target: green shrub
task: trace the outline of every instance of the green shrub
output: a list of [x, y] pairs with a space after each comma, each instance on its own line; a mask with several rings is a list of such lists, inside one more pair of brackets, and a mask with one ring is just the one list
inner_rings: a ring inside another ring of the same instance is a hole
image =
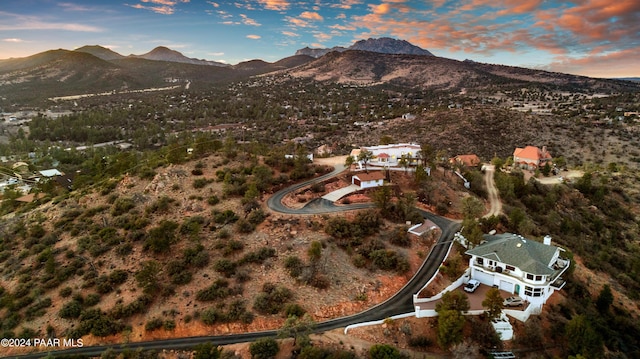
[[231, 292], [228, 286], [228, 281], [220, 279], [218, 279], [210, 286], [197, 292], [196, 299], [200, 301], [212, 301], [227, 298], [231, 293]]
[[154, 318], [146, 322], [145, 327], [145, 331], [153, 331], [162, 328], [163, 324], [163, 322], [161, 319], [157, 318]]
[[248, 253], [244, 255], [242, 259], [240, 259], [239, 263], [240, 265], [250, 263], [254, 263], [261, 264], [267, 259], [276, 255], [275, 249], [270, 247], [262, 247], [257, 251]]
[[416, 336], [409, 338], [408, 344], [412, 347], [421, 348], [426, 348], [432, 345], [432, 342], [428, 337], [420, 335], [421, 336]]
[[99, 303], [101, 299], [101, 297], [99, 294], [95, 293], [89, 293], [84, 300], [84, 306], [88, 307], [93, 306]]
[[299, 318], [302, 318], [306, 312], [299, 304], [295, 303], [290, 303], [292, 304], [288, 304], [285, 308], [285, 315], [287, 318], [291, 316], [295, 316]]
[[289, 289], [283, 286], [277, 286], [271, 283], [264, 283], [262, 292], [257, 295], [254, 301], [254, 305], [253, 306], [255, 310], [262, 314], [277, 314], [283, 309], [287, 302], [293, 298], [293, 292]]
[[37, 301], [27, 308], [25, 312], [25, 320], [30, 321], [38, 317], [43, 317], [46, 313], [46, 309], [50, 307], [52, 303], [52, 299], [48, 298], [41, 299]]
[[178, 227], [177, 223], [167, 220], [163, 220], [158, 226], [151, 229], [146, 236], [144, 248], [152, 250], [155, 253], [166, 253], [170, 248], [172, 244], [176, 242], [177, 238], [176, 237], [175, 232]]
[[71, 287], [63, 287], [59, 292], [60, 296], [64, 298], [69, 297], [72, 293], [73, 291]]
[[290, 256], [285, 259], [284, 265], [288, 272], [290, 276], [294, 278], [298, 278], [302, 273], [304, 266], [304, 264], [300, 258], [296, 256]]
[[276, 340], [272, 338], [263, 338], [265, 339], [260, 339], [255, 342], [251, 343], [249, 347], [252, 359], [270, 359], [275, 358], [279, 351], [279, 346]]
[[185, 219], [181, 226], [180, 225], [179, 233], [185, 235], [189, 236], [193, 238], [193, 237], [197, 236], [202, 228], [202, 226], [205, 222], [204, 218], [200, 216], [195, 216]]
[[215, 308], [208, 308], [201, 313], [200, 318], [204, 324], [209, 325], [213, 325], [220, 322], [223, 322], [224, 316], [224, 314], [219, 310]]
[[403, 357], [399, 350], [391, 345], [385, 344], [376, 344], [370, 347], [369, 352], [368, 359], [402, 359]]
[[211, 179], [202, 178], [198, 178], [193, 181], [193, 188], [198, 189], [203, 188], [210, 183], [214, 181]]
[[202, 268], [209, 264], [209, 252], [205, 251], [203, 245], [197, 245], [197, 246], [190, 248], [185, 249], [183, 253], [183, 261], [186, 265], [193, 266], [197, 268]]
[[232, 210], [226, 210], [222, 212], [214, 212], [214, 222], [220, 224], [225, 224], [232, 223], [236, 222], [239, 218]]
[[126, 197], [122, 198], [117, 198], [113, 204], [111, 210], [112, 217], [113, 216], [119, 216], [128, 212], [132, 209], [135, 208], [135, 204], [133, 200], [133, 199]]
[[220, 200], [216, 195], [213, 195], [207, 198], [207, 203], [212, 206], [217, 204], [221, 201]]
[[409, 262], [405, 257], [394, 251], [381, 249], [371, 252], [369, 255], [371, 259], [373, 264], [378, 268], [385, 270], [393, 270], [399, 273], [403, 273], [407, 272], [410, 268]]
[[236, 271], [237, 265], [236, 263], [228, 259], [224, 258], [223, 259], [219, 259], [214, 265], [214, 269], [219, 272], [223, 274], [227, 277], [230, 277], [234, 275]]
[[222, 348], [217, 346], [210, 342], [206, 343], [200, 344], [194, 347], [193, 359], [220, 359], [222, 356]]
[[255, 209], [257, 210], [253, 210], [248, 214], [247, 219], [250, 223], [256, 226], [263, 222], [266, 217], [266, 214], [260, 209]]
[[65, 319], [70, 319], [77, 318], [81, 315], [82, 309], [82, 304], [76, 300], [73, 300], [69, 302], [63, 305], [63, 306], [58, 313], [58, 316]]
[[404, 247], [408, 247], [411, 245], [411, 241], [407, 231], [407, 228], [403, 226], [393, 229], [388, 237], [390, 243], [399, 246]]
[[176, 327], [176, 325], [175, 321], [171, 319], [168, 319], [163, 322], [163, 326], [165, 330], [169, 331], [173, 331]]
[[240, 251], [244, 249], [244, 245], [241, 241], [235, 240], [230, 240], [224, 244], [223, 251], [224, 256], [232, 254], [234, 252]]
[[146, 207], [145, 211], [147, 214], [156, 213], [166, 213], [169, 211], [171, 204], [175, 202], [176, 200], [167, 196], [163, 196], [159, 198], [158, 198], [154, 203], [147, 207]]
[[247, 234], [253, 232], [255, 229], [255, 225], [253, 224], [249, 221], [245, 219], [241, 219], [237, 221], [235, 225], [238, 232], [240, 233]]

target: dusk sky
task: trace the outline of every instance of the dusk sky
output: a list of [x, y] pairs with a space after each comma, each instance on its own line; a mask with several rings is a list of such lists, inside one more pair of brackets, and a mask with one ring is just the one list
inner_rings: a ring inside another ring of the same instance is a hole
[[248, 0], [226, 1], [184, 0], [99, 0], [76, 1], [32, 0], [0, 0], [0, 58], [21, 57], [56, 48], [72, 49], [85, 45], [102, 45], [124, 55], [145, 53], [157, 46], [166, 46], [191, 57], [234, 63], [258, 58], [271, 62], [293, 55], [298, 48], [348, 46], [355, 41], [372, 37], [391, 37], [405, 40], [430, 51], [435, 55], [460, 60], [469, 59], [481, 62], [527, 67], [597, 77], [640, 77], [640, 0], [581, 0], [565, 1], [543, 0], [466, 0], [462, 1], [432, 0], [425, 1], [393, 0], [364, 1], [358, 0], [311, 0], [303, 2], [284, 0]]

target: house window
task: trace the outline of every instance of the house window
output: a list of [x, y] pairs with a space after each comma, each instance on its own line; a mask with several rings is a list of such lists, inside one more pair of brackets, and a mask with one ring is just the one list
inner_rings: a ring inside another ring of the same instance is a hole
[[483, 258], [478, 257], [476, 261], [478, 265], [483, 265]]
[[525, 286], [525, 293], [524, 291], [525, 296], [538, 297], [539, 297], [543, 296], [543, 292], [544, 288], [534, 288], [529, 286]]
[[541, 275], [537, 275], [535, 278], [536, 281], [542, 281], [543, 276]]
[[531, 280], [533, 280], [534, 279], [534, 275], [532, 274], [527, 273], [526, 275], [526, 279]]
[[514, 271], [515, 269], [515, 267], [514, 266], [506, 265], [506, 270], [510, 271]]

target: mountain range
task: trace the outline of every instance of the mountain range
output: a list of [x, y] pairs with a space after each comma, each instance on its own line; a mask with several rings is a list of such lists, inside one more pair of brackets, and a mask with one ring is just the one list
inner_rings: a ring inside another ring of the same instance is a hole
[[[157, 61], [175, 62], [198, 65], [206, 65], [221, 66], [225, 67], [230, 65], [224, 63], [185, 57], [182, 53], [163, 46], [159, 46], [147, 53], [140, 55], [129, 55], [128, 58], [138, 58]], [[91, 46], [84, 46], [75, 50], [75, 51], [88, 53], [106, 61], [119, 60], [125, 58], [125, 56], [106, 48], [96, 45]]]
[[154, 87], [164, 87], [189, 82], [192, 89], [204, 89], [246, 79], [252, 76], [269, 73], [285, 76], [368, 86], [386, 84], [408, 88], [417, 88], [437, 90], [483, 89], [504, 86], [524, 86], [530, 84], [588, 91], [615, 91], [638, 90], [640, 84], [632, 81], [598, 79], [524, 68], [480, 63], [468, 60], [460, 61], [435, 56], [428, 51], [401, 40], [383, 38], [358, 41], [348, 48], [318, 49], [305, 48], [297, 51], [296, 55], [271, 63], [260, 60], [252, 60], [233, 65], [211, 61], [189, 58], [177, 51], [160, 46], [145, 54], [124, 56], [101, 46], [84, 46], [75, 50], [50, 50], [27, 57], [0, 60], [0, 96], [16, 103], [37, 102], [52, 97], [127, 90], [136, 90]]

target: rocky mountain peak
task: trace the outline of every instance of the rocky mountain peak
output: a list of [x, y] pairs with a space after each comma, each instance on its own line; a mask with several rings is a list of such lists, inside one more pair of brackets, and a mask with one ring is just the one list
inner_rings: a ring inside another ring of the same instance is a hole
[[379, 53], [394, 54], [420, 55], [427, 56], [434, 56], [432, 53], [412, 44], [405, 40], [401, 40], [385, 37], [381, 38], [371, 38], [358, 41], [349, 47], [317, 48], [312, 48], [306, 47], [296, 51], [296, 55], [306, 55], [318, 58], [332, 51], [342, 52], [348, 50], [355, 50]]

